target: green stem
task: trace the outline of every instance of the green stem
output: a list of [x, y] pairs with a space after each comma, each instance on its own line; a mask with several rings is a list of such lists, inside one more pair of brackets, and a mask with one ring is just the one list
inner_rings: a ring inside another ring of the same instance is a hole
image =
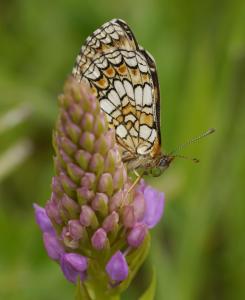
[[102, 290], [100, 286], [94, 282], [88, 281], [87, 281], [83, 283], [79, 282], [77, 284], [75, 296], [75, 300], [100, 300], [104, 299], [109, 300], [120, 300], [120, 296], [118, 293], [117, 295], [108, 293], [108, 291]]

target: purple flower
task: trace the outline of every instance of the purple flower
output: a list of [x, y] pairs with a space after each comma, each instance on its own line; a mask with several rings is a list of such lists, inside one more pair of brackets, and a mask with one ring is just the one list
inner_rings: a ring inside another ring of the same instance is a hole
[[143, 219], [145, 211], [145, 203], [144, 194], [141, 192], [140, 192], [137, 190], [135, 195], [133, 203], [132, 203], [134, 207], [134, 214], [136, 218], [137, 221], [139, 222]]
[[107, 235], [105, 230], [102, 228], [100, 228], [96, 230], [91, 239], [92, 246], [97, 250], [103, 250], [101, 249], [105, 248], [106, 244], [108, 241]]
[[127, 278], [128, 274], [128, 265], [126, 260], [124, 256], [121, 251], [117, 251], [111, 258], [107, 264], [106, 267], [106, 271], [109, 276], [111, 280], [119, 282], [122, 281]]
[[62, 245], [58, 240], [51, 222], [46, 213], [45, 209], [36, 204], [34, 204], [35, 214], [36, 221], [40, 228], [43, 233], [43, 240], [45, 248], [49, 257], [55, 261], [59, 261], [64, 252], [64, 249]]
[[86, 277], [86, 271], [88, 266], [87, 262], [87, 258], [81, 255], [74, 253], [67, 253], [62, 256], [61, 261], [61, 268], [64, 274], [67, 279], [68, 280], [74, 283], [78, 282], [77, 281], [78, 276], [82, 282]]
[[[96, 283], [93, 289], [95, 295], [97, 282], [104, 289], [103, 293], [109, 295], [112, 289], [126, 279], [125, 285], [120, 285], [120, 292], [128, 285], [135, 275], [142, 262], [142, 253], [146, 253], [149, 245], [148, 230], [156, 225], [162, 216], [164, 203], [164, 194], [156, 191], [142, 181], [137, 185], [132, 187], [133, 183], [127, 174], [127, 166], [123, 163], [120, 148], [116, 141], [114, 128], [109, 129], [104, 112], [101, 111], [99, 101], [92, 96], [93, 91], [71, 78], [67, 82], [64, 88], [64, 94], [59, 97], [60, 111], [56, 127], [54, 131], [53, 142], [55, 150], [55, 175], [52, 182], [52, 194], [44, 209], [34, 203], [36, 221], [43, 234], [44, 245], [49, 257], [59, 263], [65, 276], [70, 282], [74, 283], [88, 279]], [[108, 261], [105, 267], [104, 261]]]
[[85, 232], [85, 228], [83, 227], [79, 221], [80, 220], [70, 220], [68, 223], [69, 232], [71, 237], [73, 238], [71, 239], [77, 240], [82, 239], [80, 238], [84, 237]]
[[147, 232], [147, 226], [143, 223], [138, 223], [132, 228], [127, 237], [128, 244], [134, 248], [135, 248], [139, 247], [144, 240], [145, 237]]
[[83, 226], [87, 227], [91, 226], [93, 228], [97, 228], [98, 226], [98, 221], [95, 213], [91, 207], [87, 205], [84, 205], [81, 207], [80, 222]]
[[144, 192], [145, 204], [145, 211], [143, 219], [140, 221], [145, 224], [146, 224], [148, 228], [153, 228], [160, 220], [162, 216], [164, 207], [164, 193], [156, 191], [156, 190], [149, 186], [143, 187], [141, 185], [140, 190]]
[[49, 257], [54, 260], [58, 262], [64, 253], [64, 249], [62, 245], [59, 242], [55, 234], [50, 233], [48, 232], [44, 232], [43, 235], [43, 239], [45, 248]]
[[45, 210], [45, 209], [34, 203], [33, 205], [35, 212], [35, 216], [36, 222], [41, 230], [43, 232], [47, 232], [54, 233], [53, 225], [52, 224]]
[[126, 228], [130, 228], [134, 226], [136, 222], [135, 213], [134, 214], [134, 209], [133, 205], [128, 205], [124, 207], [123, 214], [123, 223]]
[[102, 225], [104, 230], [107, 232], [111, 232], [117, 229], [118, 226], [119, 216], [117, 212], [113, 211], [112, 213], [105, 218]]

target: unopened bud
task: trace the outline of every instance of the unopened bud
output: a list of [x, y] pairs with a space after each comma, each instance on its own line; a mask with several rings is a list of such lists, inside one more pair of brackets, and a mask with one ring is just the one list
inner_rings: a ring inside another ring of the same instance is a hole
[[96, 197], [93, 199], [91, 204], [93, 209], [101, 214], [101, 216], [106, 216], [108, 213], [108, 196], [106, 194], [102, 193], [98, 193], [94, 196]]
[[83, 226], [88, 227], [93, 227], [91, 228], [95, 229], [97, 228], [99, 224], [96, 216], [95, 213], [90, 206], [86, 205], [83, 205], [81, 208], [80, 221]]
[[90, 159], [92, 155], [88, 152], [81, 149], [77, 151], [75, 155], [76, 160], [81, 168], [85, 171], [87, 170]]
[[144, 240], [145, 237], [147, 232], [147, 227], [146, 225], [142, 223], [138, 223], [132, 228], [127, 237], [127, 241], [129, 245], [135, 248], [139, 247]]
[[128, 206], [124, 206], [123, 211], [122, 220], [123, 218], [123, 223], [126, 228], [131, 228], [135, 225], [136, 221], [135, 215], [134, 212], [134, 207], [131, 205], [126, 205]]
[[80, 208], [78, 204], [75, 201], [65, 194], [64, 195], [61, 200], [61, 203], [63, 207], [67, 210], [69, 214], [69, 218], [73, 218], [71, 219], [78, 217], [80, 212]]
[[108, 232], [116, 231], [118, 227], [119, 216], [117, 212], [114, 211], [104, 219], [102, 226], [105, 231]]
[[109, 196], [111, 196], [113, 192], [113, 182], [112, 175], [109, 173], [103, 173], [100, 178], [99, 180], [98, 187], [98, 191], [104, 193], [105, 193]]
[[91, 239], [92, 246], [97, 250], [101, 250], [105, 248], [107, 245], [109, 241], [108, 240], [107, 235], [104, 229], [102, 228], [100, 228], [96, 230]]

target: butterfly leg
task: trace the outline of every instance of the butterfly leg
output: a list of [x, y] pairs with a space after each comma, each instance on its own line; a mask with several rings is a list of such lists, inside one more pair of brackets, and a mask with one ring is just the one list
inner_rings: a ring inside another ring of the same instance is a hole
[[144, 173], [143, 171], [142, 174], [139, 174], [135, 169], [134, 172], [137, 177], [129, 189], [127, 193], [130, 193], [134, 187], [138, 184], [142, 177]]
[[137, 177], [133, 183], [127, 191], [125, 196], [122, 202], [121, 207], [123, 207], [123, 205], [124, 205], [128, 195], [134, 188], [138, 183], [144, 174], [144, 172], [141, 173], [143, 174], [139, 174], [135, 169], [134, 172]]

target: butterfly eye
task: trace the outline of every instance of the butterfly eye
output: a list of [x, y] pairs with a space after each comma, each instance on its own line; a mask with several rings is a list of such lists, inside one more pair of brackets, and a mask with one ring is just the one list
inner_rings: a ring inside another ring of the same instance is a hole
[[157, 167], [152, 169], [151, 168], [151, 173], [153, 177], [157, 177], [161, 175], [163, 171], [161, 168]]

